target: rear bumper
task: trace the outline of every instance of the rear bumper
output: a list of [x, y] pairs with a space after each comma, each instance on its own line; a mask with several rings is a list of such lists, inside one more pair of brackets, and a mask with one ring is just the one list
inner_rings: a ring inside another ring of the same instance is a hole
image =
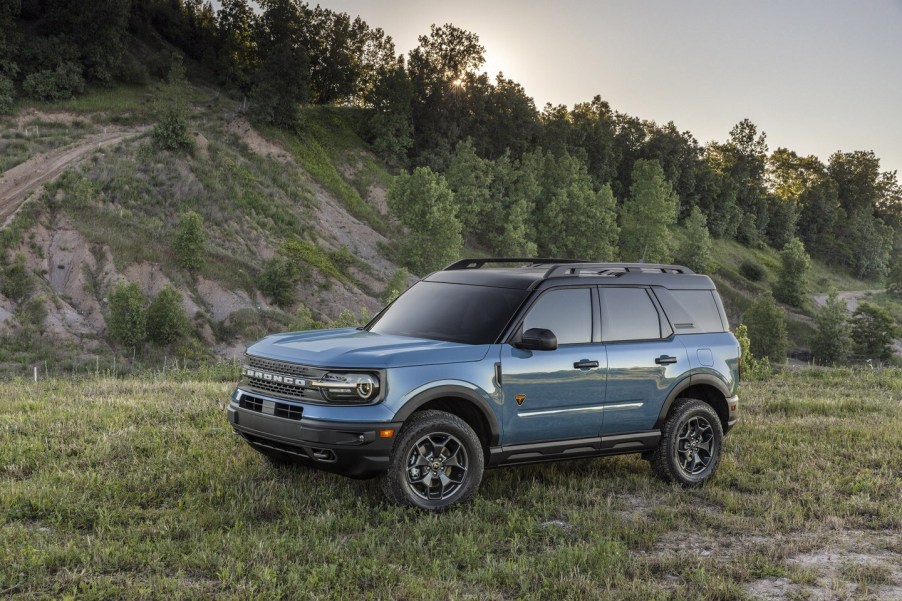
[[242, 407], [234, 397], [227, 407], [227, 418], [234, 431], [248, 442], [252, 447], [265, 452], [274, 452], [310, 467], [351, 477], [364, 478], [386, 471], [395, 437], [381, 438], [378, 431], [392, 429], [396, 435], [402, 424], [398, 422], [336, 422], [305, 418], [280, 417], [270, 413], [266, 413], [267, 409], [256, 410]]
[[738, 395], [735, 395], [726, 399], [729, 413], [727, 426], [724, 432], [725, 434], [731, 430], [738, 421], [739, 417], [739, 402]]

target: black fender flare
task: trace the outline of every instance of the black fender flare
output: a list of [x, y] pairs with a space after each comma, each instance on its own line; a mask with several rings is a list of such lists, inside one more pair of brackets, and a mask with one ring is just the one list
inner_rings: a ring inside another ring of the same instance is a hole
[[729, 398], [730, 394], [729, 390], [725, 384], [721, 380], [714, 376], [709, 374], [695, 374], [687, 376], [678, 383], [668, 395], [662, 407], [655, 425], [655, 428], [659, 429], [663, 427], [664, 422], [672, 404], [685, 390], [692, 386], [701, 385], [710, 385], [723, 395], [724, 399]]
[[490, 435], [489, 446], [497, 446], [500, 439], [500, 428], [497, 417], [488, 402], [475, 391], [464, 386], [448, 385], [441, 385], [421, 392], [406, 402], [403, 407], [396, 412], [392, 421], [397, 422], [403, 422], [418, 409], [430, 401], [446, 398], [460, 398], [474, 406], [483, 417], [488, 426]]

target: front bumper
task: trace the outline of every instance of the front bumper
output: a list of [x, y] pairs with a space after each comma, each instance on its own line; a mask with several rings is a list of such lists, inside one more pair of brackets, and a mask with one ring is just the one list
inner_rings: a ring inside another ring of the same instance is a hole
[[[240, 399], [247, 394], [239, 391], [232, 399], [227, 408], [227, 417], [235, 432], [243, 438], [253, 447], [264, 452], [273, 452], [311, 467], [351, 477], [364, 478], [386, 471], [395, 438], [402, 422], [340, 422], [302, 417], [303, 405], [253, 394], [254, 399], [264, 402], [245, 404], [254, 407], [242, 406]], [[394, 436], [386, 438], [379, 437], [379, 430], [394, 430]]]
[[726, 399], [728, 407], [728, 421], [726, 429], [724, 430], [724, 434], [730, 431], [738, 421], [739, 402], [738, 395], [735, 395]]

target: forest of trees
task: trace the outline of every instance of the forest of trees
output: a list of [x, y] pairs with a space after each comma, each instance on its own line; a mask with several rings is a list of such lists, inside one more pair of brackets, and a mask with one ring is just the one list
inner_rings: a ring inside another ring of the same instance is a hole
[[783, 148], [769, 149], [764, 132], [747, 119], [737, 123], [725, 141], [700, 144], [690, 133], [616, 111], [599, 96], [571, 107], [547, 105], [539, 111], [523, 87], [499, 73], [494, 78], [481, 72], [485, 51], [476, 35], [451, 25], [433, 26], [407, 55], [399, 55], [389, 35], [357, 18], [293, 0], [224, 0], [218, 10], [200, 0], [0, 0], [0, 111], [10, 109], [17, 96], [59, 100], [82, 93], [86, 85], [141, 84], [166, 76], [170, 65], [166, 52], [179, 51], [189, 58], [192, 77], [207, 78], [245, 98], [252, 119], [284, 128], [304, 128], [304, 104], [353, 106], [360, 133], [381, 157], [417, 178], [435, 180], [430, 190], [442, 190], [438, 219], [459, 221], [462, 236], [446, 236], [449, 244], [469, 243], [502, 254], [577, 256], [593, 259], [667, 261], [708, 250], [671, 248], [664, 232], [674, 222], [752, 246], [768, 245], [781, 249], [798, 240], [808, 254], [864, 278], [884, 278], [902, 250], [902, 192], [895, 172], [881, 172], [879, 158], [871, 151], [835, 152], [827, 162]]

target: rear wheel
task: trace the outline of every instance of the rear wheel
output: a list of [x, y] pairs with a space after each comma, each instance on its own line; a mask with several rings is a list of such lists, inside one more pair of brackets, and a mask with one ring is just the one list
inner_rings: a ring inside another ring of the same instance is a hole
[[669, 482], [675, 482], [687, 487], [699, 486], [711, 477], [719, 464], [722, 449], [723, 435], [722, 426], [717, 414], [711, 406], [699, 399], [683, 398], [676, 401], [665, 422], [659, 446], [651, 454], [649, 458], [653, 470], [662, 479]]
[[383, 487], [387, 497], [393, 502], [438, 512], [443, 511], [455, 504], [468, 502], [476, 494], [484, 469], [484, 457], [481, 443], [472, 428], [457, 416], [442, 411], [428, 410], [413, 414], [401, 430], [395, 444]]

